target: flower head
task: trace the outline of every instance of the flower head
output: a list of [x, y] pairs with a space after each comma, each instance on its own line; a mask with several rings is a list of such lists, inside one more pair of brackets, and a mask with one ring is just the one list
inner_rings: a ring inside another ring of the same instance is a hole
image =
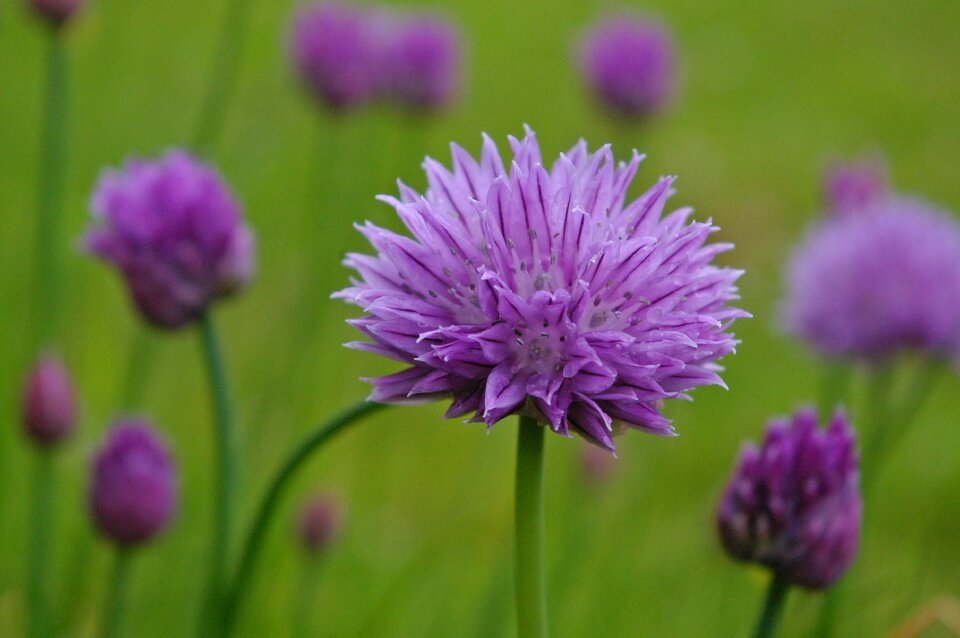
[[460, 65], [461, 61], [459, 35], [452, 25], [436, 17], [426, 15], [396, 16], [386, 28], [385, 41], [381, 49], [381, 74], [383, 85], [381, 90], [388, 99], [411, 109], [434, 110], [447, 106], [456, 96], [459, 86]]
[[86, 0], [29, 0], [29, 5], [35, 14], [46, 21], [53, 26], [58, 27], [65, 23], [79, 10], [84, 6]]
[[823, 183], [824, 199], [832, 214], [841, 215], [869, 208], [890, 196], [889, 179], [886, 165], [881, 157], [873, 157], [854, 163], [834, 163], [824, 172]]
[[853, 432], [842, 413], [835, 414], [825, 430], [818, 430], [816, 413], [800, 409], [790, 422], [774, 421], [769, 424], [761, 449], [749, 444], [745, 446], [720, 502], [717, 514], [720, 537], [727, 552], [735, 559], [763, 564], [789, 583], [814, 590], [828, 588], [846, 572], [855, 557], [859, 545], [862, 511], [858, 466]]
[[114, 265], [124, 277], [133, 301], [146, 320], [160, 328], [177, 328], [196, 320], [214, 300], [231, 295], [247, 283], [254, 270], [254, 239], [249, 229], [243, 225], [238, 204], [219, 174], [183, 151], [173, 150], [157, 161], [129, 160], [121, 170], [106, 171], [101, 177], [91, 202], [96, 224], [85, 239], [87, 249], [93, 254]]
[[831, 218], [815, 225], [790, 257], [787, 275], [787, 293], [781, 314], [788, 330], [807, 341], [824, 356], [879, 360], [904, 349], [918, 349], [934, 356], [948, 356], [960, 349], [960, 226], [948, 215], [915, 198], [889, 197], [849, 215]]
[[51, 446], [57, 444], [72, 433], [76, 424], [76, 400], [72, 381], [61, 359], [51, 354], [45, 354], [39, 358], [27, 379], [23, 393], [23, 423], [25, 432], [30, 439], [42, 446]]
[[320, 495], [311, 498], [304, 503], [299, 513], [297, 524], [297, 530], [298, 536], [304, 548], [311, 554], [319, 554], [324, 552], [334, 540], [339, 531], [341, 524], [341, 510], [336, 499], [328, 495]]
[[90, 490], [90, 506], [96, 526], [104, 536], [124, 546], [135, 545], [149, 540], [165, 528], [172, 518], [176, 503], [176, 468], [167, 448], [147, 422], [131, 420], [118, 422], [111, 430], [105, 442], [97, 453], [92, 466], [92, 484]]
[[304, 7], [296, 13], [289, 38], [290, 55], [304, 84], [316, 97], [335, 110], [346, 110], [364, 104], [373, 98], [377, 90], [377, 45], [370, 18], [365, 12], [349, 5], [325, 2]]
[[601, 20], [590, 29], [581, 42], [580, 64], [584, 79], [602, 103], [611, 110], [623, 116], [642, 117], [653, 115], [664, 107], [672, 96], [676, 82], [674, 43], [663, 25], [653, 21], [645, 21], [629, 15], [614, 15]]
[[336, 294], [360, 306], [367, 314], [351, 323], [374, 342], [348, 344], [407, 364], [401, 372], [372, 380], [372, 401], [398, 403], [452, 396], [448, 417], [473, 413], [473, 420], [492, 425], [511, 414], [524, 413], [536, 417], [562, 435], [575, 432], [612, 451], [615, 426], [624, 424], [659, 434], [673, 433], [659, 409], [659, 400], [683, 395], [697, 385], [722, 384], [715, 361], [733, 350], [736, 342], [728, 329], [733, 320], [746, 314], [726, 304], [736, 297], [735, 282], [742, 272], [712, 265], [713, 256], [732, 247], [728, 244], [704, 244], [716, 228], [710, 223], [689, 222], [690, 208], [662, 216], [674, 179], [665, 177], [637, 199], [629, 200], [626, 192], [641, 159], [636, 153], [628, 164], [615, 164], [609, 145], [591, 154], [583, 140], [551, 165], [543, 163], [534, 134], [529, 129], [523, 141], [511, 138], [512, 159], [506, 167], [493, 141], [485, 136], [480, 162], [453, 144], [453, 171], [428, 158], [425, 165], [429, 187], [423, 196], [401, 184], [400, 199], [384, 196], [414, 237], [403, 236], [367, 223], [359, 228], [377, 251], [376, 256], [349, 254], [345, 263], [360, 275], [352, 286]]

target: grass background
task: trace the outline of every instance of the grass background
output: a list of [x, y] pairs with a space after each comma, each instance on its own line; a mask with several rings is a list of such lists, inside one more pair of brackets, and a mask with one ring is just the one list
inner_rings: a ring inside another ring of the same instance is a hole
[[[282, 456], [319, 418], [364, 396], [358, 376], [389, 370], [389, 364], [341, 348], [352, 310], [326, 298], [347, 279], [338, 263], [345, 250], [366, 248], [350, 223], [367, 219], [394, 226], [390, 209], [372, 200], [399, 176], [420, 189], [419, 161], [425, 153], [445, 158], [450, 139], [478, 150], [481, 130], [500, 140], [530, 123], [549, 157], [583, 136], [594, 145], [610, 140], [621, 158], [635, 145], [648, 154], [638, 185], [668, 173], [680, 175], [676, 204], [690, 204], [724, 228], [719, 238], [738, 243], [726, 262], [745, 268], [742, 305], [756, 316], [736, 326], [743, 345], [727, 362], [730, 391], [698, 389], [694, 403], [668, 406], [682, 436], [668, 441], [633, 433], [621, 439], [615, 477], [602, 488], [585, 483], [579, 472], [580, 441], [548, 437], [546, 502], [551, 623], [556, 636], [745, 636], [761, 601], [764, 575], [732, 563], [720, 552], [711, 522], [714, 503], [742, 439], [758, 437], [765, 419], [815, 399], [821, 369], [809, 353], [777, 332], [775, 316], [785, 252], [816, 213], [819, 172], [826, 159], [879, 148], [888, 154], [896, 185], [960, 209], [960, 38], [957, 0], [775, 2], [739, 0], [649, 2], [641, 8], [666, 20], [678, 38], [683, 87], [671, 112], [639, 129], [616, 127], [585, 96], [571, 61], [572, 40], [605, 7], [571, 0], [451, 2], [441, 8], [463, 27], [467, 65], [464, 98], [448, 114], [418, 119], [376, 108], [335, 120], [304, 99], [288, 66], [283, 47], [291, 1], [253, 2], [237, 88], [212, 157], [240, 196], [259, 241], [260, 272], [249, 291], [216, 312], [226, 342], [242, 424], [242, 512], [246, 518]], [[510, 636], [513, 632], [511, 564], [514, 425], [504, 422], [487, 435], [481, 426], [440, 421], [441, 406], [392, 410], [342, 436], [310, 463], [274, 525], [243, 622], [245, 636], [287, 636], [306, 568], [289, 532], [295, 500], [318, 489], [337, 493], [347, 509], [346, 528], [306, 606], [316, 636]], [[69, 167], [65, 224], [72, 239], [88, 224], [87, 199], [99, 170], [133, 153], [154, 154], [192, 138], [225, 3], [170, 0], [161, 4], [95, 0], [67, 33], [71, 82]], [[28, 347], [45, 33], [17, 1], [0, 5], [0, 620], [3, 636], [21, 632], [31, 451], [18, 432], [18, 387], [33, 355]], [[936, 594], [960, 594], [960, 454], [958, 380], [943, 383], [889, 463], [867, 512], [869, 527], [859, 560], [850, 576], [840, 623], [845, 636], [880, 636]], [[114, 274], [72, 250], [67, 258], [66, 319], [60, 343], [83, 396], [81, 431], [56, 462], [60, 497], [53, 531], [56, 621], [62, 636], [93, 636], [98, 620], [111, 551], [91, 530], [85, 509], [87, 459], [119, 405], [131, 346], [140, 330]], [[192, 633], [205, 567], [211, 508], [211, 430], [206, 386], [195, 333], [150, 336], [155, 371], [136, 410], [154, 417], [174, 447], [181, 467], [181, 505], [177, 525], [137, 557], [124, 627], [128, 636], [184, 636]], [[816, 597], [795, 595], [787, 612], [784, 636], [810, 636], [817, 609]]]

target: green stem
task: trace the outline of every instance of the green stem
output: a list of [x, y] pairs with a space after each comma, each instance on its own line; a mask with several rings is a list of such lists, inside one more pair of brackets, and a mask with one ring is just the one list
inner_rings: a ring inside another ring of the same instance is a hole
[[36, 345], [46, 345], [54, 336], [58, 322], [58, 311], [61, 292], [62, 256], [65, 251], [62, 245], [62, 216], [66, 159], [67, 56], [58, 29], [51, 32], [48, 52], [44, 112], [44, 126], [41, 143], [41, 162], [38, 201], [36, 241], [37, 276]]
[[351, 424], [385, 407], [381, 404], [362, 402], [345, 410], [320, 426], [301, 443], [286, 460], [270, 484], [258, 508], [244, 543], [240, 562], [231, 588], [226, 599], [223, 618], [224, 635], [229, 636], [234, 626], [237, 614], [247, 588], [268, 527], [279, 504], [281, 497], [299, 468], [310, 458], [313, 452], [328, 440]]
[[849, 364], [838, 362], [827, 362], [824, 369], [819, 398], [818, 410], [821, 415], [828, 417], [837, 407], [841, 406], [847, 401], [851, 379], [851, 369]]
[[519, 424], [517, 451], [515, 512], [516, 542], [515, 586], [519, 638], [545, 638], [548, 634], [547, 626], [544, 555], [543, 539], [544, 535], [543, 494], [543, 465], [544, 427], [528, 416], [520, 416]]
[[27, 635], [31, 638], [42, 638], [50, 635], [48, 595], [48, 539], [52, 522], [54, 482], [53, 472], [54, 468], [52, 452], [41, 448], [36, 455], [34, 476], [32, 482], [33, 490], [32, 519], [27, 580], [28, 614], [28, 626]]
[[222, 132], [226, 106], [232, 96], [236, 83], [237, 65], [248, 23], [249, 0], [230, 0], [220, 35], [209, 80], [192, 146], [195, 151], [203, 153], [215, 146]]
[[772, 638], [775, 634], [782, 615], [790, 584], [776, 575], [771, 581], [767, 593], [765, 603], [754, 634], [754, 638]]
[[121, 386], [121, 392], [119, 403], [121, 409], [127, 411], [136, 411], [142, 402], [150, 367], [153, 365], [156, 355], [153, 351], [153, 341], [147, 328], [138, 326], [131, 343], [127, 359], [126, 373]]
[[131, 550], [119, 546], [115, 553], [114, 565], [104, 616], [102, 620], [100, 635], [103, 638], [114, 638], [119, 635], [120, 620], [123, 610], [128, 577], [130, 570]]
[[212, 630], [203, 621], [200, 625], [200, 634], [206, 636], [211, 630], [216, 635], [216, 621], [223, 598], [227, 563], [229, 552], [230, 531], [233, 515], [233, 501], [236, 476], [236, 460], [234, 434], [234, 417], [226, 368], [216, 329], [209, 315], [205, 314], [199, 321], [199, 326], [203, 349], [207, 365], [215, 422], [217, 458], [217, 474], [214, 501], [214, 528], [211, 549], [210, 572], [204, 611], [207, 620], [213, 623]]

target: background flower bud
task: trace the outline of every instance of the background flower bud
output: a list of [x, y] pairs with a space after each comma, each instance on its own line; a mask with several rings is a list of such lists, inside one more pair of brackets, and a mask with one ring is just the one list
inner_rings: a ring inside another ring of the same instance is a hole
[[51, 354], [44, 354], [37, 361], [27, 379], [23, 394], [23, 419], [24, 431], [30, 439], [43, 446], [50, 446], [59, 442], [71, 434], [75, 427], [77, 415], [74, 389], [68, 373], [61, 359]]
[[340, 532], [342, 513], [338, 501], [330, 495], [317, 495], [304, 502], [299, 512], [296, 530], [303, 547], [311, 554], [319, 554], [324, 552]]

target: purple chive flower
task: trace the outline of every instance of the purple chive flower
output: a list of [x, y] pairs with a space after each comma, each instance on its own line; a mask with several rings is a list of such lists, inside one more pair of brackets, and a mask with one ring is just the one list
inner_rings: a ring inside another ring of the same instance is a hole
[[385, 28], [385, 43], [381, 50], [381, 75], [385, 97], [400, 105], [416, 110], [437, 110], [450, 104], [455, 98], [459, 88], [461, 59], [459, 34], [453, 26], [440, 18], [424, 15], [396, 17]]
[[29, 0], [28, 4], [35, 14], [52, 25], [58, 27], [65, 23], [79, 10], [85, 5], [84, 0]]
[[850, 215], [828, 219], [814, 226], [790, 257], [787, 275], [787, 294], [781, 310], [786, 329], [808, 342], [823, 356], [878, 360], [905, 349], [916, 349], [937, 357], [956, 353], [960, 347], [960, 226], [951, 216], [918, 199], [890, 197]]
[[26, 435], [37, 444], [46, 447], [55, 445], [70, 435], [75, 428], [77, 415], [75, 394], [71, 379], [61, 359], [51, 354], [45, 354], [39, 358], [27, 379], [23, 393], [23, 424]]
[[297, 522], [297, 534], [304, 548], [311, 554], [321, 554], [329, 547], [339, 532], [341, 525], [341, 510], [336, 499], [328, 495], [319, 495], [307, 500], [301, 508]]
[[313, 94], [331, 108], [340, 111], [360, 106], [373, 98], [377, 89], [377, 44], [371, 18], [359, 9], [346, 4], [320, 3], [301, 8], [295, 15], [289, 39], [290, 55], [303, 82]]
[[90, 501], [91, 510], [97, 528], [106, 537], [124, 546], [136, 545], [154, 537], [166, 527], [173, 516], [176, 504], [176, 468], [167, 447], [151, 427], [145, 421], [129, 420], [116, 423], [94, 459]]
[[126, 280], [131, 297], [144, 318], [157, 327], [169, 329], [178, 328], [198, 319], [214, 300], [228, 296], [242, 288], [251, 277], [254, 269], [254, 239], [249, 229], [243, 225], [238, 204], [219, 173], [183, 151], [172, 150], [157, 161], [129, 160], [122, 169], [105, 171], [91, 199], [96, 226], [85, 237], [86, 248], [93, 254], [114, 265]]
[[676, 85], [675, 55], [672, 37], [663, 25], [654, 21], [647, 21], [628, 15], [614, 15], [603, 19], [593, 26], [582, 40], [580, 50], [580, 66], [585, 81], [603, 104], [618, 115], [629, 117], [646, 117], [661, 111], [672, 97]]
[[360, 306], [366, 314], [350, 323], [373, 341], [347, 344], [403, 362], [407, 367], [395, 374], [373, 379], [372, 401], [398, 403], [452, 397], [448, 418], [468, 414], [490, 426], [511, 414], [529, 414], [563, 435], [575, 432], [612, 451], [614, 432], [623, 424], [659, 434], [672, 434], [669, 421], [660, 414], [659, 400], [681, 396], [697, 385], [722, 384], [715, 361], [733, 350], [736, 342], [727, 328], [746, 313], [726, 304], [737, 297], [735, 283], [742, 271], [711, 265], [714, 256], [731, 248], [729, 244], [704, 245], [716, 228], [711, 223], [687, 222], [692, 210], [684, 208], [662, 217], [674, 178], [663, 178], [638, 199], [627, 200], [626, 192], [641, 159], [635, 152], [629, 164], [615, 164], [609, 145], [592, 154], [582, 140], [550, 166], [543, 164], [534, 134], [529, 129], [523, 141], [511, 137], [512, 158], [506, 168], [493, 141], [485, 136], [480, 163], [454, 144], [452, 172], [430, 158], [425, 163], [429, 187], [424, 196], [401, 184], [399, 199], [384, 196], [414, 237], [402, 236], [369, 223], [359, 228], [377, 251], [375, 256], [350, 254], [344, 263], [360, 274], [354, 284], [336, 295]]
[[868, 208], [890, 196], [888, 172], [885, 162], [878, 156], [855, 163], [835, 163], [829, 166], [824, 175], [823, 182], [824, 199], [829, 210], [836, 216]]
[[817, 429], [817, 415], [811, 410], [799, 410], [790, 422], [775, 420], [769, 425], [761, 449], [749, 444], [745, 446], [720, 502], [717, 514], [720, 537], [727, 552], [737, 560], [755, 562], [765, 565], [790, 584], [816, 590], [828, 588], [845, 573], [855, 558], [859, 544], [862, 514], [862, 502], [854, 434], [843, 414], [836, 413], [825, 430]]

